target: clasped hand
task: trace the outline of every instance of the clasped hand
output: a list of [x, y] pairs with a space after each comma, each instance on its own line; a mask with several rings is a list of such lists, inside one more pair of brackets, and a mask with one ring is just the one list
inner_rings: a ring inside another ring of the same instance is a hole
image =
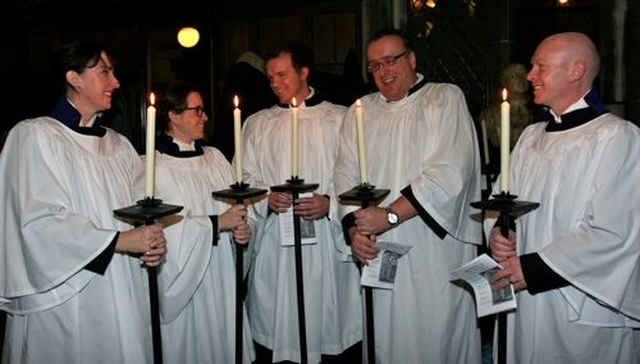
[[527, 288], [527, 286], [522, 271], [519, 257], [516, 251], [516, 242], [514, 234], [509, 234], [508, 238], [502, 235], [498, 227], [492, 229], [489, 240], [489, 245], [492, 257], [504, 268], [492, 275], [490, 283], [493, 291], [497, 291], [512, 284], [516, 292]]
[[246, 245], [249, 241], [251, 237], [251, 230], [246, 220], [247, 212], [247, 206], [240, 204], [236, 204], [220, 215], [219, 216], [219, 227], [220, 231], [233, 231], [233, 237], [235, 242], [242, 245]]
[[363, 265], [368, 265], [369, 260], [375, 259], [379, 252], [376, 243], [377, 236], [390, 228], [386, 221], [386, 214], [383, 208], [377, 207], [367, 207], [367, 208], [354, 211], [355, 221], [356, 226], [349, 230], [352, 252]]
[[157, 222], [151, 225], [142, 225], [131, 230], [120, 233], [116, 246], [116, 252], [130, 253], [138, 255], [145, 265], [152, 267], [160, 265], [163, 261], [166, 253], [166, 242], [163, 231], [163, 225]]
[[293, 203], [293, 210], [295, 214], [306, 220], [313, 221], [328, 215], [330, 204], [329, 199], [325, 196], [315, 193], [314, 193], [309, 197], [299, 197], [294, 202], [291, 194], [282, 192], [274, 192], [269, 194], [268, 200], [269, 208], [276, 213], [284, 213]]

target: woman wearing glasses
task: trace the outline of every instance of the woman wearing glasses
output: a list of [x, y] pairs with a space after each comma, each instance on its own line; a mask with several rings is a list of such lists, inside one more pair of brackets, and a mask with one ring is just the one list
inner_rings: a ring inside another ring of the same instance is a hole
[[[201, 145], [199, 141], [204, 137], [204, 127], [209, 118], [204, 110], [202, 97], [195, 87], [177, 83], [160, 96], [158, 104], [158, 125], [162, 131], [156, 143], [156, 193], [164, 202], [184, 206], [181, 221], [167, 222], [166, 234], [168, 250], [167, 259], [159, 275], [159, 283], [161, 290], [160, 306], [162, 318], [163, 359], [168, 363], [233, 363], [235, 359], [235, 275], [234, 242], [247, 245], [251, 236], [251, 230], [247, 222], [247, 208], [240, 204], [234, 205], [214, 199], [211, 192], [228, 188], [235, 180], [232, 166], [218, 149]], [[244, 324], [243, 363], [251, 363], [255, 356], [250, 328], [245, 316]]]

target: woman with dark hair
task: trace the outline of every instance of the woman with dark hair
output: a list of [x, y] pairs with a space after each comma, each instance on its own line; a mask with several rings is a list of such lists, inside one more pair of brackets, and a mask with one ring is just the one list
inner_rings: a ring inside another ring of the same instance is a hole
[[[166, 227], [168, 246], [167, 259], [159, 275], [161, 294], [163, 357], [167, 363], [233, 363], [235, 359], [235, 311], [236, 271], [234, 254], [242, 251], [233, 244], [247, 244], [252, 234], [246, 218], [248, 209], [242, 204], [232, 205], [233, 201], [222, 201], [212, 198], [212, 192], [228, 188], [235, 181], [232, 166], [219, 150], [199, 143], [204, 136], [204, 127], [208, 119], [200, 92], [190, 85], [176, 84], [160, 97], [158, 104], [158, 124], [162, 131], [156, 144], [156, 192], [164, 201], [184, 206], [183, 219]], [[249, 321], [243, 311], [243, 363], [251, 363], [255, 356]]]
[[21, 121], [10, 131], [0, 157], [1, 178], [0, 189], [0, 267], [0, 308], [8, 313], [2, 363], [143, 363], [152, 361], [152, 342], [146, 272], [141, 265], [159, 266], [164, 258], [167, 246], [160, 223], [135, 228], [115, 218], [112, 210], [127, 206], [142, 196], [144, 167], [136, 151], [127, 138], [101, 125], [102, 112], [111, 108], [113, 93], [120, 85], [114, 73], [113, 63], [103, 45], [82, 40], [64, 46], [55, 53], [51, 65], [51, 72], [59, 83], [58, 98], [50, 115]]

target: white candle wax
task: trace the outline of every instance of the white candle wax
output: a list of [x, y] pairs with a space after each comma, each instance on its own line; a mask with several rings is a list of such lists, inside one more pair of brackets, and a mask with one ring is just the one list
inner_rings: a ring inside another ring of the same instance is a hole
[[236, 179], [237, 183], [241, 184], [243, 177], [243, 172], [242, 163], [243, 159], [242, 150], [241, 125], [241, 112], [238, 106], [239, 104], [238, 96], [234, 96], [234, 103], [235, 107], [233, 111], [234, 125], [234, 135], [235, 155]]
[[503, 90], [503, 101], [501, 104], [501, 143], [500, 155], [501, 157], [500, 182], [501, 192], [509, 192], [509, 164], [510, 142], [510, 106], [507, 100], [507, 91], [505, 87]]
[[150, 104], [147, 109], [146, 120], [146, 155], [145, 159], [146, 163], [145, 174], [145, 196], [149, 198], [154, 198], [155, 160], [155, 135], [156, 109], [154, 105], [155, 101], [155, 97], [153, 93], [150, 94]]
[[359, 98], [356, 102], [355, 110], [357, 133], [357, 137], [358, 157], [360, 177], [361, 184], [365, 184], [368, 183], [367, 170], [365, 151], [364, 134], [363, 113], [362, 104]]
[[292, 120], [292, 164], [291, 168], [292, 172], [292, 177], [298, 177], [298, 109], [295, 97], [293, 97], [292, 100], [291, 110]]

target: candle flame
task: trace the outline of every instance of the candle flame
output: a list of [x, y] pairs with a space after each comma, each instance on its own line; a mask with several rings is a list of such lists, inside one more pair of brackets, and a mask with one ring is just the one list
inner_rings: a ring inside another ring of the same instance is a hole
[[357, 99], [356, 102], [356, 107], [361, 107], [361, 103], [360, 99]]
[[150, 105], [154, 105], [155, 103], [155, 96], [153, 92], [151, 92], [150, 95]]
[[506, 101], [507, 99], [507, 89], [505, 88], [503, 88], [502, 95], [503, 101]]
[[292, 97], [292, 106], [295, 107], [297, 106], [296, 99], [295, 97]]
[[234, 98], [234, 106], [237, 108], [239, 105], [239, 99], [237, 95], [235, 95]]

